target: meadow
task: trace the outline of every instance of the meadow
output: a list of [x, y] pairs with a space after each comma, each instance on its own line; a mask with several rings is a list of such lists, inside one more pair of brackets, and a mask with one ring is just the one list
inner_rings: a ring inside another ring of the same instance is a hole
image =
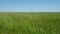
[[49, 12], [45, 12], [43, 13], [44, 12], [40, 12], [38, 13], [39, 12], [33, 13], [25, 12], [27, 13], [20, 12], [22, 13], [16, 12], [3, 12], [5, 13], [1, 12], [0, 15], [0, 34], [60, 34], [60, 13], [55, 13], [53, 12], [49, 13], [51, 12], [47, 13]]

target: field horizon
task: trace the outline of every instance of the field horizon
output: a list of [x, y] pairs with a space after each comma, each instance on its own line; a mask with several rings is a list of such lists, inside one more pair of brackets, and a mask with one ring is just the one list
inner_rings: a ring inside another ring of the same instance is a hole
[[0, 34], [60, 34], [60, 12], [0, 12]]

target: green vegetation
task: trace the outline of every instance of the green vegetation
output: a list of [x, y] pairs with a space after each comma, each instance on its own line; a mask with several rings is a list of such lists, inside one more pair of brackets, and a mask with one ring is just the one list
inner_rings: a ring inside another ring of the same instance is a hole
[[60, 34], [60, 14], [58, 13], [0, 13], [0, 34]]

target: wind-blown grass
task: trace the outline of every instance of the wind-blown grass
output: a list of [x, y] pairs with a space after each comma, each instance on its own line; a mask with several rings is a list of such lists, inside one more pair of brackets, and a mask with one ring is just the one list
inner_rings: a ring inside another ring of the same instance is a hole
[[0, 13], [0, 34], [60, 34], [60, 14], [58, 13]]

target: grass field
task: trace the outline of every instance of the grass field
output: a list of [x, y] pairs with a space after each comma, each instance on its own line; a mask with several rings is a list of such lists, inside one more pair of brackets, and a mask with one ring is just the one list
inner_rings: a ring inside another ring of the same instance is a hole
[[58, 13], [0, 13], [0, 34], [60, 34], [60, 14]]

